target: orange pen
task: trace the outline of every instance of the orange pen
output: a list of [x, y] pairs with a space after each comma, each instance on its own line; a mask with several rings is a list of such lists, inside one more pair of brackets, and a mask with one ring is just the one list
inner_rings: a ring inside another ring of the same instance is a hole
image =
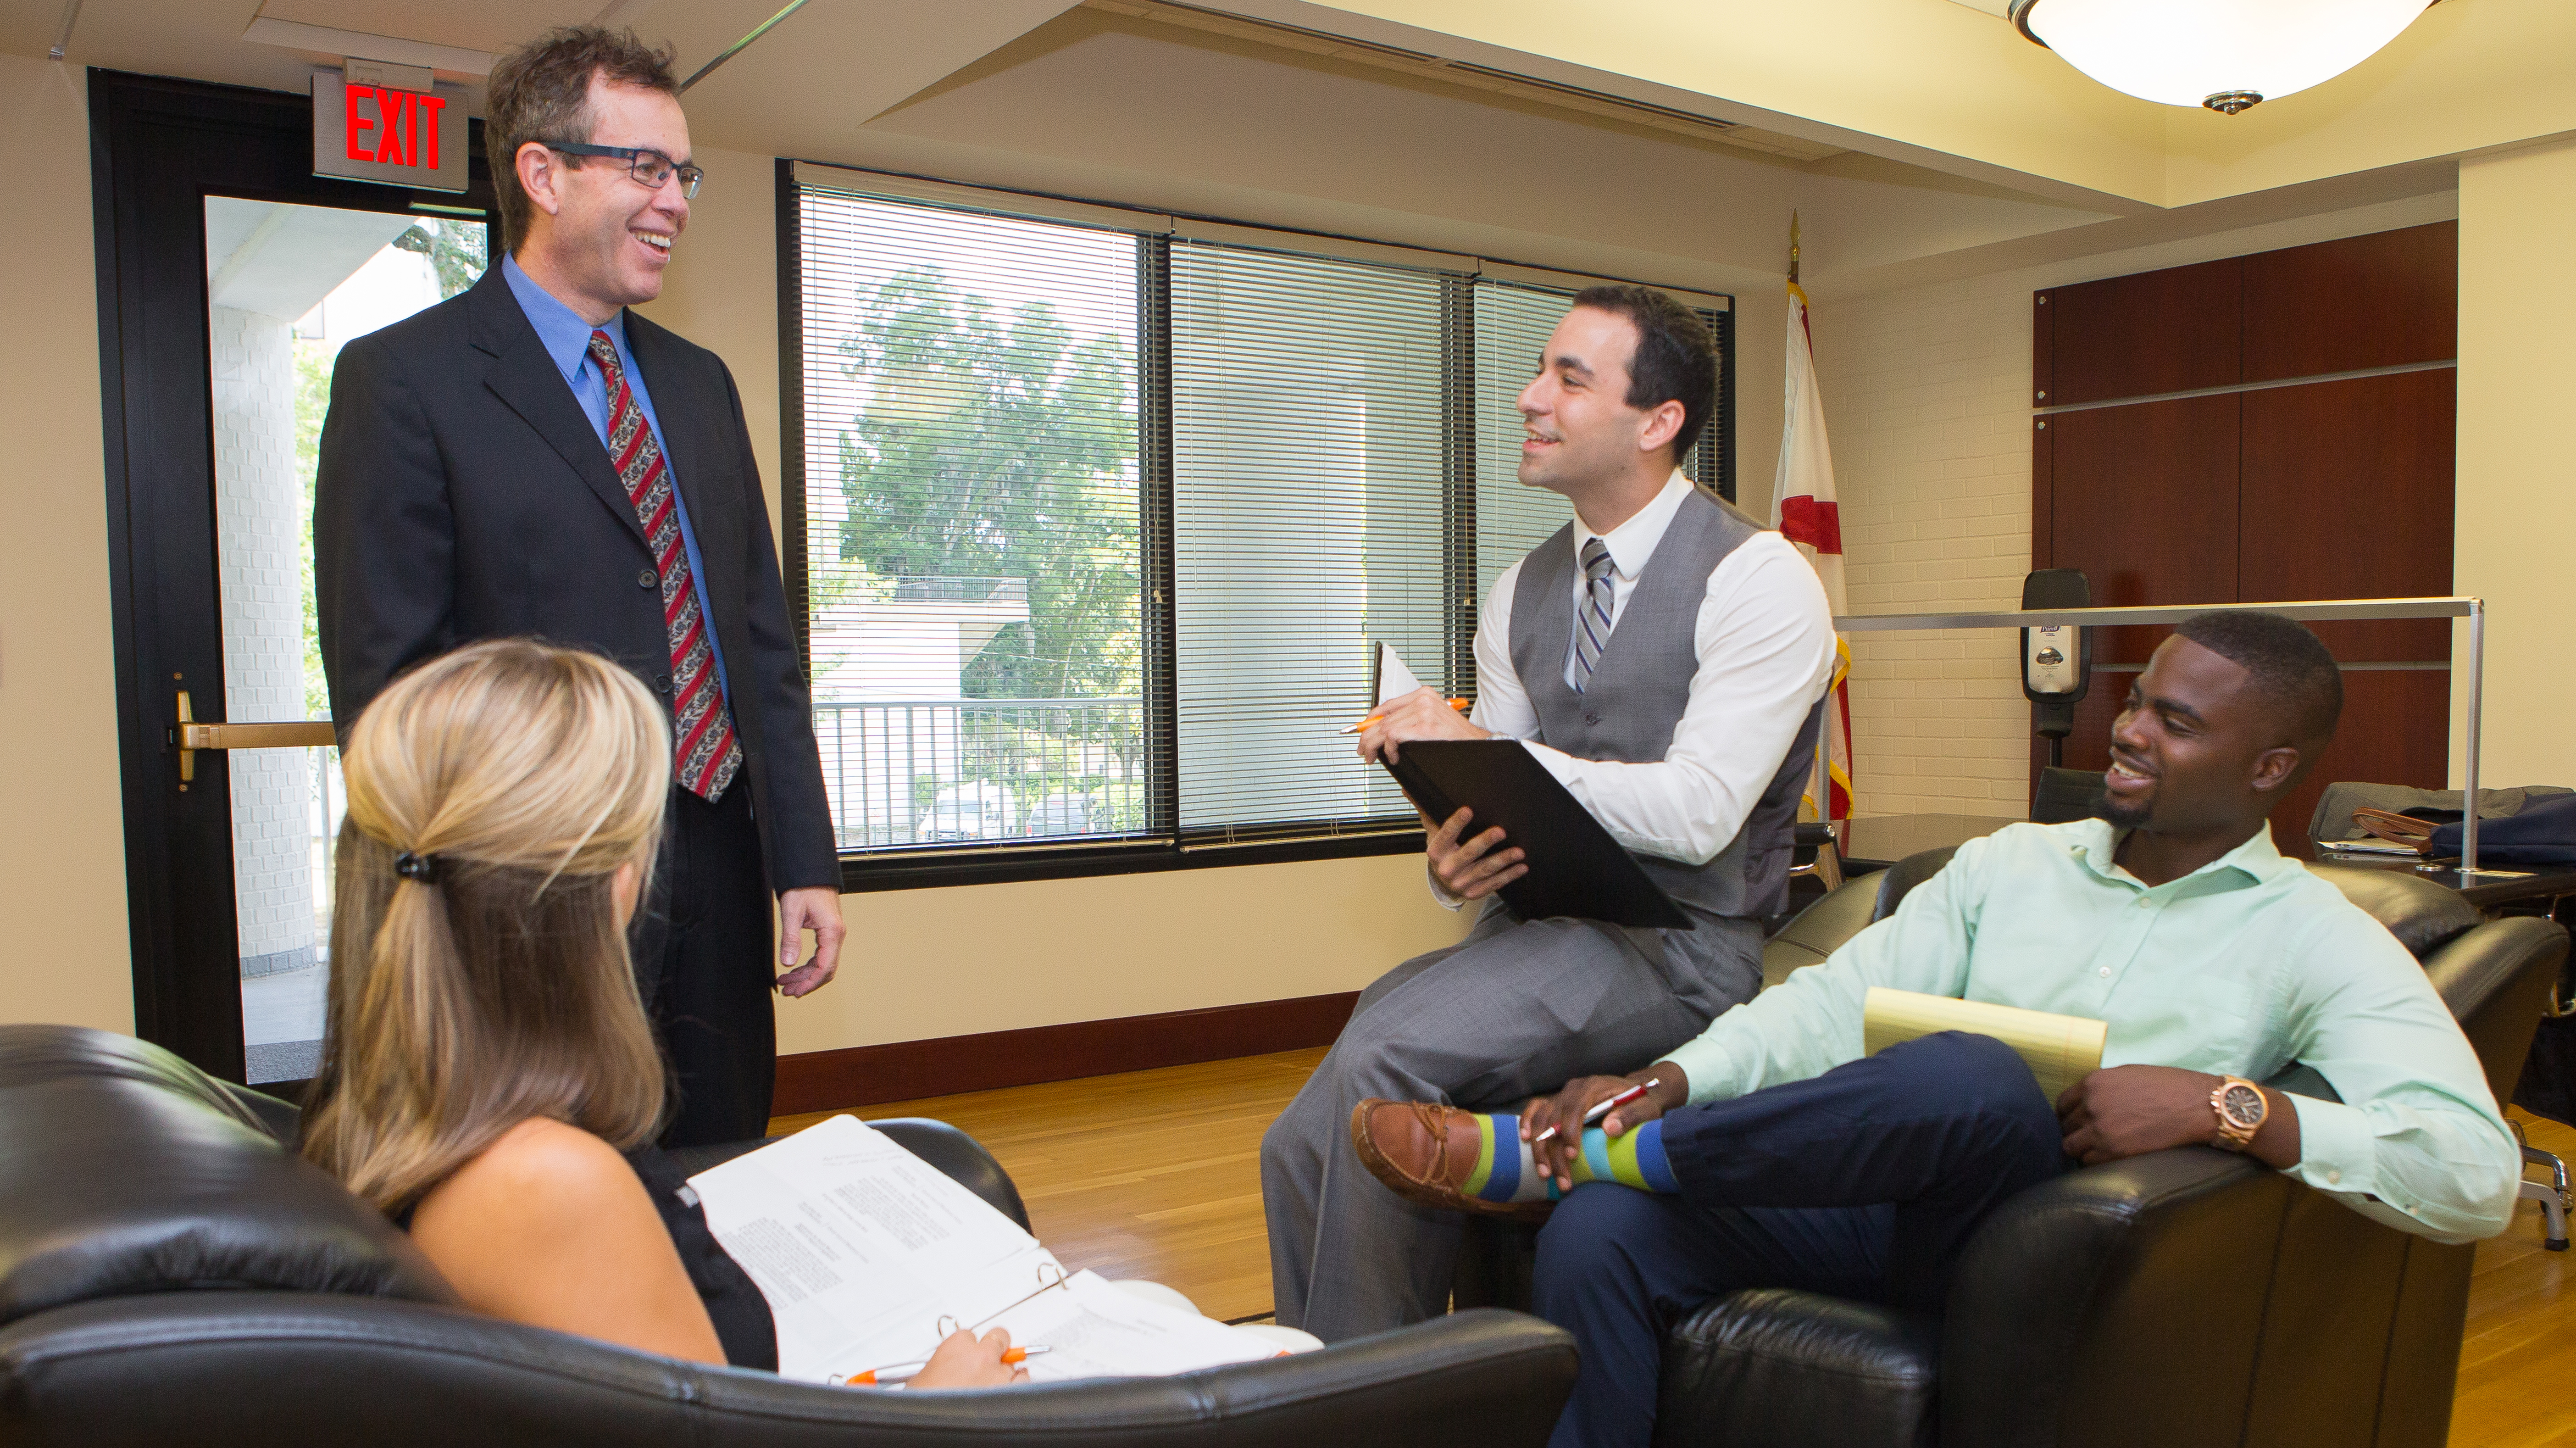
[[[842, 1380], [842, 1386], [890, 1385], [907, 1382], [928, 1365], [926, 1360], [890, 1365], [852, 1375]], [[1042, 1346], [1008, 1348], [999, 1359], [1005, 1365], [1021, 1365], [1030, 1355], [1047, 1353], [1049, 1348]]]
[[[1383, 720], [1383, 713], [1375, 713], [1339, 732], [1343, 734], [1359, 733]], [[1463, 712], [1472, 708], [1473, 700], [1464, 698], [1451, 698], [1446, 701], [1451, 708]]]

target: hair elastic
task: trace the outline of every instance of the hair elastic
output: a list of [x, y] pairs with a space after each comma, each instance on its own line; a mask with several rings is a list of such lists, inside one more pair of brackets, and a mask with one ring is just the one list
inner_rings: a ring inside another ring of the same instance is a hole
[[426, 885], [437, 883], [440, 874], [439, 862], [435, 856], [405, 851], [395, 856], [394, 869], [398, 876]]

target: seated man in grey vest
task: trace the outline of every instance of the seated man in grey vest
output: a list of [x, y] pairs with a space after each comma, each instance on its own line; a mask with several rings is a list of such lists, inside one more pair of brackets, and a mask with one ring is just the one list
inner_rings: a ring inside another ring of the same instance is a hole
[[1758, 989], [1762, 918], [1783, 908], [1792, 831], [1836, 655], [1830, 613], [1819, 579], [1792, 544], [1694, 487], [1678, 466], [1702, 431], [1715, 394], [1716, 354], [1708, 329], [1688, 307], [1647, 287], [1605, 286], [1584, 291], [1551, 337], [1519, 405], [1526, 427], [1518, 479], [1566, 495], [1575, 519], [1496, 579], [1474, 639], [1479, 702], [1468, 720], [1427, 688], [1391, 704], [1359, 743], [1363, 758], [1397, 754], [1410, 739], [1519, 738], [1695, 922], [1691, 929], [1629, 929], [1577, 918], [1522, 919], [1493, 893], [1524, 873], [1520, 851], [1461, 812], [1426, 824], [1432, 888], [1445, 905], [1484, 902], [1464, 942], [1405, 961], [1368, 987], [1333, 1050], [1264, 1138], [1261, 1167], [1278, 1321], [1333, 1342], [1444, 1312], [1461, 1228], [1458, 1215], [1408, 1204], [1361, 1167], [1347, 1131], [1352, 1110], [1365, 1098], [1514, 1105], [1573, 1076], [1618, 1069], [1677, 1047]]

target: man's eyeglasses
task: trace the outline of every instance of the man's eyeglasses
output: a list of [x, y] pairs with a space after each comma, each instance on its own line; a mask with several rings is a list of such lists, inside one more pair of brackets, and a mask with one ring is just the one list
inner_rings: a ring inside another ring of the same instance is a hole
[[658, 151], [644, 148], [610, 147], [577, 143], [541, 142], [550, 149], [565, 154], [627, 160], [632, 180], [652, 189], [658, 189], [676, 172], [684, 198], [693, 199], [704, 175], [702, 169], [692, 165], [675, 164], [670, 157]]

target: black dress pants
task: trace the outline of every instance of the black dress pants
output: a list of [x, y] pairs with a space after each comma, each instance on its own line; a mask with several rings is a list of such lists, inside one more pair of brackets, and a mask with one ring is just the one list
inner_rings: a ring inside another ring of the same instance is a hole
[[774, 904], [766, 883], [747, 782], [738, 779], [713, 804], [684, 789], [673, 788], [650, 907], [637, 915], [634, 956], [639, 986], [672, 1079], [675, 1100], [659, 1144], [668, 1148], [760, 1139], [766, 1132], [774, 1084], [776, 1047], [772, 1008]]

